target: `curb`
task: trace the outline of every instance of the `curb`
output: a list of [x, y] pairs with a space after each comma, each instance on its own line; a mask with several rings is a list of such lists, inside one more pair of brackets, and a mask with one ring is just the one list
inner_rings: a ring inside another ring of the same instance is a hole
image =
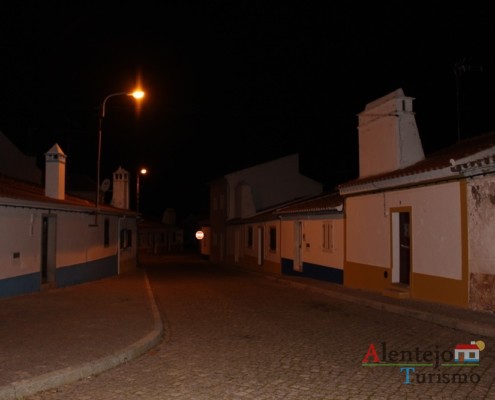
[[442, 315], [408, 307], [387, 303], [339, 292], [312, 286], [312, 285], [300, 282], [291, 281], [290, 279], [286, 279], [269, 275], [264, 275], [266, 277], [291, 286], [307, 290], [330, 297], [367, 306], [372, 308], [402, 315], [406, 315], [420, 320], [455, 329], [464, 331], [472, 334], [495, 338], [495, 326], [492, 324], [484, 324]]
[[99, 359], [82, 364], [78, 366], [73, 366], [58, 370], [35, 377], [14, 382], [0, 387], [0, 400], [14, 400], [18, 399], [74, 382], [92, 375], [97, 374], [117, 366], [141, 355], [156, 345], [161, 339], [163, 335], [163, 325], [152, 291], [148, 278], [145, 271], [145, 277], [146, 287], [149, 299], [154, 322], [153, 329], [145, 336], [122, 350]]

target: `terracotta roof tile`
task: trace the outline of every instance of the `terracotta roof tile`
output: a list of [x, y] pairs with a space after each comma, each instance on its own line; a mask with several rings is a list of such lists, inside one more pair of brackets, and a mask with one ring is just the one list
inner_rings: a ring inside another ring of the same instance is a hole
[[317, 213], [340, 212], [342, 209], [343, 201], [343, 197], [339, 194], [335, 192], [324, 194], [287, 206], [278, 209], [274, 212], [279, 215], [284, 215], [302, 213]]
[[393, 171], [372, 176], [349, 181], [338, 186], [338, 188], [345, 188], [357, 185], [403, 177], [446, 168], [451, 166], [451, 160], [460, 160], [486, 150], [493, 148], [495, 153], [495, 132], [491, 132], [486, 134], [470, 138], [459, 142], [451, 146], [429, 155], [423, 160], [411, 166]]
[[63, 204], [79, 205], [90, 206], [92, 203], [86, 200], [71, 196], [66, 195], [64, 200], [55, 199], [45, 196], [45, 190], [43, 186], [18, 180], [2, 175], [0, 175], [0, 197], [22, 200], [41, 202]]
[[[45, 196], [45, 189], [43, 186], [28, 182], [22, 181], [12, 178], [0, 174], [0, 198], [5, 198], [13, 200], [25, 201], [41, 203], [46, 203], [47, 207], [51, 205], [55, 207], [58, 205], [71, 206], [86, 208], [91, 208], [95, 206], [95, 203], [81, 198], [69, 195], [66, 195], [64, 200], [55, 199]], [[101, 205], [101, 209], [104, 209], [110, 211], [122, 210], [106, 205]], [[129, 210], [125, 210], [124, 211], [129, 212]]]

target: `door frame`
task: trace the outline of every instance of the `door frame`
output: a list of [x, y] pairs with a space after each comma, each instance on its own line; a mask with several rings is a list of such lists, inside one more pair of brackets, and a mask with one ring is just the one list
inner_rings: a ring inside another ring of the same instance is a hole
[[410, 285], [412, 281], [412, 272], [413, 268], [412, 257], [412, 207], [401, 207], [399, 208], [390, 208], [391, 237], [391, 251], [392, 271], [391, 282], [397, 284]]
[[258, 241], [257, 245], [258, 249], [257, 254], [257, 265], [262, 266], [264, 262], [264, 226], [261, 225], [257, 227], [257, 236]]
[[303, 237], [303, 221], [297, 220], [294, 223], [294, 255], [293, 270], [299, 272], [303, 272], [303, 259], [302, 255]]
[[57, 226], [57, 219], [56, 215], [50, 214], [42, 214], [41, 235], [41, 249], [40, 272], [40, 282], [42, 285], [47, 284], [54, 284], [56, 281], [56, 248]]

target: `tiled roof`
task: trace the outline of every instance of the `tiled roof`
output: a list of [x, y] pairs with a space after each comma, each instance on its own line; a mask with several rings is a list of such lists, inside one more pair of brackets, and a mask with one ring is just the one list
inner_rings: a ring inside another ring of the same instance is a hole
[[21, 200], [51, 203], [65, 203], [77, 205], [84, 205], [88, 206], [91, 204], [89, 201], [80, 199], [75, 197], [67, 196], [65, 200], [58, 200], [45, 196], [45, 190], [43, 186], [18, 180], [2, 175], [0, 175], [0, 197]]
[[441, 150], [428, 156], [423, 160], [408, 167], [385, 173], [363, 178], [359, 178], [339, 185], [338, 188], [341, 189], [359, 185], [363, 185], [375, 182], [394, 179], [452, 167], [456, 162], [477, 154], [492, 149], [495, 153], [495, 132], [491, 132], [486, 134], [470, 138], [459, 142], [451, 146]]
[[[62, 206], [77, 207], [86, 208], [86, 209], [95, 207], [95, 203], [90, 201], [73, 196], [68, 195], [62, 200], [52, 198], [45, 196], [45, 189], [43, 186], [11, 178], [0, 174], [0, 200], [0, 204], [6, 202], [1, 200], [2, 199], [10, 199], [9, 205], [11, 205], [16, 201], [23, 202], [29, 202], [45, 204], [47, 208], [54, 208]], [[100, 205], [100, 210], [112, 211], [129, 212], [129, 210], [122, 210], [106, 205]]]
[[227, 222], [232, 225], [249, 222], [251, 223], [269, 221], [285, 215], [294, 215], [300, 213], [311, 213], [315, 214], [328, 213], [337, 213], [342, 211], [343, 202], [343, 198], [338, 192], [332, 192], [304, 198], [293, 200], [284, 204], [280, 204], [267, 210], [261, 211], [255, 215], [245, 218], [237, 218], [231, 219]]
[[332, 193], [324, 194], [302, 201], [301, 202], [277, 209], [274, 213], [278, 215], [289, 215], [301, 213], [317, 213], [340, 212], [342, 211], [343, 199], [341, 195], [333, 191]]
[[275, 213], [272, 211], [266, 211], [259, 213], [249, 217], [243, 218], [235, 218], [228, 220], [228, 224], [231, 225], [242, 224], [247, 222], [251, 223], [267, 221], [273, 220], [277, 218]]

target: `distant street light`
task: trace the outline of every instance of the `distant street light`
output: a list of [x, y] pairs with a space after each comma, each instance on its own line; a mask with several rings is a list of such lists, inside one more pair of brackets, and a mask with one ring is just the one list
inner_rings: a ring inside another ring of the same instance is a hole
[[137, 174], [136, 185], [136, 212], [139, 213], [139, 209], [140, 191], [140, 175], [146, 175], [148, 171], [147, 170], [146, 168], [141, 168]]
[[131, 93], [125, 92], [119, 92], [113, 93], [105, 97], [101, 105], [101, 112], [99, 118], [98, 146], [97, 161], [97, 178], [96, 199], [95, 203], [96, 211], [96, 217], [99, 211], [100, 199], [100, 171], [101, 153], [102, 131], [102, 123], [105, 116], [106, 103], [110, 98], [118, 96], [131, 96], [138, 100], [142, 99], [145, 94], [142, 90], [137, 90]]

